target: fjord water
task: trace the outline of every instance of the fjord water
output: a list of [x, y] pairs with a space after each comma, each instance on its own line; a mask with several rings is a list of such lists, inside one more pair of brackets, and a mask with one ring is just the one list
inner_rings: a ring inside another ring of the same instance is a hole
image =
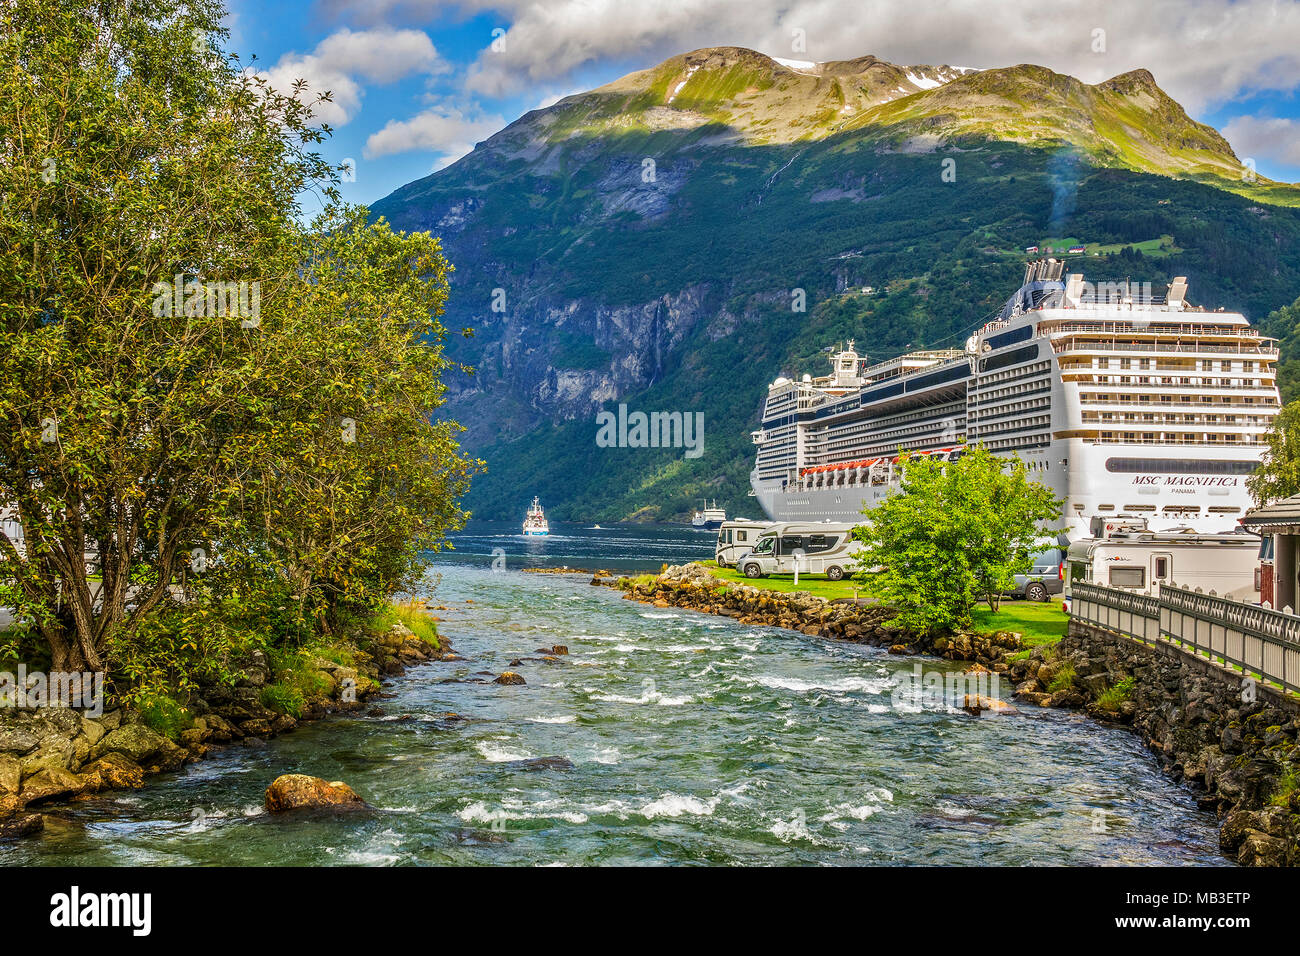
[[[708, 555], [713, 537], [677, 528], [557, 528], [550, 538], [524, 541], [513, 526], [482, 526], [459, 538], [456, 551], [436, 556], [430, 577], [444, 632], [465, 660], [420, 666], [389, 684], [380, 715], [330, 717], [260, 746], [233, 746], [145, 787], [54, 810], [43, 834], [0, 849], [0, 864], [532, 864], [659, 863], [746, 864], [1220, 864], [1214, 818], [1196, 810], [1191, 795], [1162, 776], [1135, 736], [1068, 713], [1027, 707], [1019, 716], [977, 719], [943, 706], [895, 708], [894, 689], [919, 663], [871, 649], [632, 601], [581, 576], [531, 574], [521, 569], [541, 565], [646, 568]], [[276, 775], [296, 771], [348, 782], [376, 808], [366, 816], [272, 818], [261, 810], [263, 790]], [[525, 676], [526, 687], [460, 682], [509, 667]], [[562, 756], [572, 768], [534, 769], [526, 761]], [[570, 654], [548, 663], [536, 650], [566, 644]], [[925, 669], [953, 666], [924, 660]]]

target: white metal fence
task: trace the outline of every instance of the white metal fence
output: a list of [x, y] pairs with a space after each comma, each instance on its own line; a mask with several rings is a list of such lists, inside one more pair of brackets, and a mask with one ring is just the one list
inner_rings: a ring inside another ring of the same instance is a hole
[[1125, 634], [1150, 643], [1159, 640], [1179, 646], [1185, 652], [1239, 668], [1247, 675], [1256, 675], [1291, 692], [1300, 692], [1300, 616], [1196, 591], [1169, 586], [1162, 587], [1158, 597], [1100, 585], [1078, 583], [1072, 585], [1071, 616], [1083, 622]]

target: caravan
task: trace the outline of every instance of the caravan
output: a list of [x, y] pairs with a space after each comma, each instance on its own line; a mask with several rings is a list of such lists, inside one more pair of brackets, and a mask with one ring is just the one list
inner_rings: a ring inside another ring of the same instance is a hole
[[765, 530], [773, 526], [773, 522], [763, 522], [744, 519], [725, 520], [719, 528], [715, 550], [715, 561], [719, 567], [727, 568], [735, 566], [738, 558], [752, 549], [760, 534]]
[[855, 556], [862, 545], [852, 535], [855, 524], [822, 522], [773, 523], [760, 533], [753, 549], [738, 557], [737, 567], [748, 578], [764, 577], [770, 574], [825, 574], [829, 580], [839, 580], [859, 569]]
[[1155, 594], [1162, 585], [1201, 590], [1246, 603], [1258, 603], [1260, 597], [1258, 566], [1259, 538], [1245, 533], [1204, 534], [1187, 531], [1149, 532], [1143, 519], [1095, 518], [1092, 523], [1093, 536], [1075, 541], [1067, 550], [1065, 592], [1068, 598], [1072, 585], [1082, 582]]

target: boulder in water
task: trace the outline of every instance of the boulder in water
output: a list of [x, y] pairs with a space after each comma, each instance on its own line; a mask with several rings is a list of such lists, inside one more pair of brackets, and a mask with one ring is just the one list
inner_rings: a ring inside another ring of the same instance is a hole
[[44, 827], [44, 819], [40, 814], [30, 813], [28, 814], [20, 814], [4, 819], [0, 819], [0, 840], [15, 839], [31, 835], [41, 831]]
[[502, 672], [492, 683], [503, 685], [523, 685], [527, 683], [522, 676], [515, 672], [507, 670]]
[[963, 705], [961, 709], [975, 716], [979, 716], [985, 711], [997, 714], [1014, 714], [1018, 711], [1011, 705], [998, 699], [981, 695], [968, 695], [964, 697]]
[[366, 809], [368, 805], [350, 786], [340, 781], [328, 782], [320, 778], [303, 774], [286, 774], [275, 779], [266, 791], [265, 800], [266, 809], [273, 814], [300, 809], [327, 809], [338, 811]]

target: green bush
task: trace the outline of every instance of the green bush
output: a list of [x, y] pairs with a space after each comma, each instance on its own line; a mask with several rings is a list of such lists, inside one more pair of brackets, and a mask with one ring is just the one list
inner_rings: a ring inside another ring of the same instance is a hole
[[280, 714], [291, 716], [296, 719], [301, 717], [304, 709], [305, 701], [302, 691], [297, 687], [282, 681], [278, 681], [265, 687], [262, 691], [260, 697], [262, 704], [266, 707]]
[[1071, 688], [1073, 686], [1076, 675], [1073, 664], [1067, 663], [1055, 675], [1049, 685], [1049, 691], [1053, 693]]
[[145, 724], [154, 730], [170, 739], [176, 739], [181, 731], [188, 729], [194, 724], [194, 717], [186, 707], [172, 697], [159, 693], [145, 691], [136, 696], [134, 702]]
[[1100, 708], [1107, 711], [1115, 712], [1119, 710], [1122, 703], [1130, 698], [1134, 685], [1134, 679], [1130, 676], [1122, 679], [1113, 686], [1109, 688], [1098, 697], [1097, 703]]

